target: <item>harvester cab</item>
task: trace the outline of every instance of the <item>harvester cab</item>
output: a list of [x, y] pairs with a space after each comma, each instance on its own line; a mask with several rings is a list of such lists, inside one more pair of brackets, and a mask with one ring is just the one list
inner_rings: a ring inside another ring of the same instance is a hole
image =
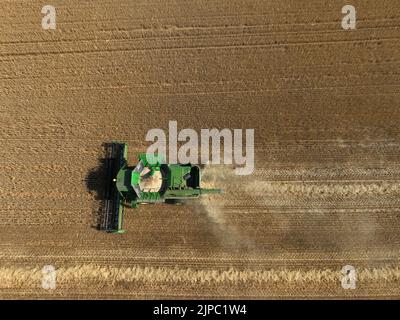
[[203, 194], [221, 193], [221, 189], [205, 189], [201, 188], [201, 174], [199, 166], [190, 164], [165, 164], [163, 155], [151, 154], [140, 154], [138, 158], [138, 163], [134, 166], [128, 165], [127, 154], [128, 146], [124, 143], [119, 143], [115, 142], [107, 145], [107, 182], [104, 212], [101, 228], [107, 232], [124, 233], [123, 224], [124, 211], [125, 207], [136, 208], [139, 204], [154, 203], [176, 203], [196, 198]]

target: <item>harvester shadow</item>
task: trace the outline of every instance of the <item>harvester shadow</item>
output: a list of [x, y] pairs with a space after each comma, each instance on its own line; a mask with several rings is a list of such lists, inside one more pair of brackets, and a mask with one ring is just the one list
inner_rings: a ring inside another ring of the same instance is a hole
[[[94, 195], [95, 200], [97, 200], [98, 204], [97, 208], [95, 207], [92, 213], [92, 222], [91, 227], [99, 230], [101, 227], [103, 219], [104, 219], [103, 214], [104, 214], [103, 209], [105, 205], [106, 196], [107, 170], [107, 161], [105, 152], [103, 156], [98, 158], [98, 165], [90, 170], [87, 174], [85, 178], [85, 182], [87, 190], [90, 194]], [[102, 146], [103, 150], [107, 150], [108, 144], [103, 142]]]

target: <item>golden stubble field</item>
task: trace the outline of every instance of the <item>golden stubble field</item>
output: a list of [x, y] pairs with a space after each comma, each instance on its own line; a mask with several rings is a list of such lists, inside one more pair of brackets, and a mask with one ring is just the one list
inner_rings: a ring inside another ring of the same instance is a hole
[[[144, 0], [52, 1], [57, 10], [57, 30], [41, 29], [43, 1], [1, 1], [0, 28], [0, 298], [215, 298], [400, 297], [400, 128], [400, 3], [396, 1], [351, 1], [357, 9], [357, 30], [345, 32], [340, 26], [344, 1], [313, 0], [307, 1], [222, 1]], [[132, 161], [138, 152], [146, 151], [145, 134], [151, 128], [167, 128], [169, 120], [177, 120], [179, 128], [255, 128], [255, 170], [252, 176], [239, 177], [228, 167], [206, 167], [204, 182], [224, 189], [224, 194], [204, 199], [188, 206], [145, 206], [127, 212], [125, 223], [127, 233], [123, 235], [104, 234], [93, 228], [95, 215], [98, 209], [97, 191], [104, 185], [103, 175], [96, 173], [103, 153], [102, 143], [117, 140], [128, 142]], [[346, 265], [355, 266], [358, 278], [356, 290], [346, 290], [341, 287], [341, 268]], [[44, 290], [41, 285], [43, 266], [51, 264], [58, 270], [56, 290]]]

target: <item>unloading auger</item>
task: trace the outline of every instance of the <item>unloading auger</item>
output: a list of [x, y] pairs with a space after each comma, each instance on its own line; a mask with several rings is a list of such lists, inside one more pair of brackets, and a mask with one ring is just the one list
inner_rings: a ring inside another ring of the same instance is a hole
[[[196, 198], [203, 194], [213, 194], [223, 192], [219, 189], [204, 189], [200, 187], [201, 181], [201, 174], [199, 166], [190, 164], [165, 164], [163, 155], [151, 154], [140, 154], [138, 158], [138, 163], [134, 166], [129, 165], [127, 159], [127, 153], [128, 147], [126, 143], [113, 142], [107, 146], [107, 159], [106, 163], [107, 181], [103, 218], [101, 225], [101, 229], [108, 232], [121, 233], [126, 232], [123, 228], [124, 208], [129, 207], [136, 208], [139, 204], [150, 203], [160, 203], [164, 202], [173, 203], [178, 203], [190, 199]], [[141, 182], [145, 181], [153, 177], [156, 172], [159, 172], [161, 176], [161, 185], [156, 189], [150, 189], [141, 188]]]

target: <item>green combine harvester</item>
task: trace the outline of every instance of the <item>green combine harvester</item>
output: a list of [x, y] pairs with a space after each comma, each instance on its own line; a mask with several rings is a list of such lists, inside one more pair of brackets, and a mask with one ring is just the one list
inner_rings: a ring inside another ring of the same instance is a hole
[[[123, 225], [124, 207], [136, 208], [139, 204], [160, 203], [179, 203], [185, 200], [196, 198], [203, 194], [210, 194], [221, 193], [221, 189], [204, 189], [200, 187], [201, 175], [199, 166], [188, 164], [165, 164], [163, 155], [140, 154], [138, 158], [138, 163], [134, 166], [129, 165], [127, 159], [127, 144], [115, 142], [107, 145], [107, 182], [104, 213], [101, 228], [107, 232], [120, 233], [124, 233]], [[141, 183], [153, 178], [157, 172], [160, 177], [160, 186], [155, 189], [149, 189], [141, 188]]]

